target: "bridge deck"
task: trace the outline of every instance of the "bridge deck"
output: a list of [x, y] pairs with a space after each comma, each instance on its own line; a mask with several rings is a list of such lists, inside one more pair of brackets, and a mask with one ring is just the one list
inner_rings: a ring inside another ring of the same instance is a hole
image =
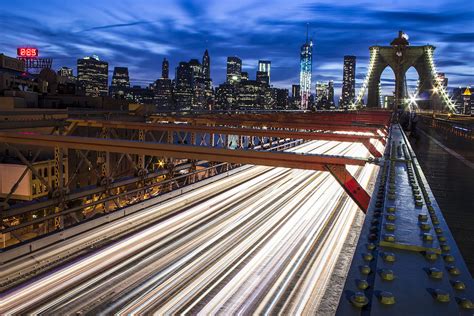
[[342, 315], [368, 313], [375, 315], [426, 314], [454, 315], [461, 314], [472, 315], [472, 302], [474, 298], [474, 283], [457, 247], [426, 179], [410, 146], [398, 125], [393, 125], [388, 143], [385, 162], [378, 177], [374, 193], [345, 284], [337, 314]]

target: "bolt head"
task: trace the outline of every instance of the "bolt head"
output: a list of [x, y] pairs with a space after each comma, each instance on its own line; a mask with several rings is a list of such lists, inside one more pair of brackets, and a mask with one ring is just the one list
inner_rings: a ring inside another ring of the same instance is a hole
[[432, 278], [437, 279], [441, 279], [443, 277], [443, 273], [440, 269], [433, 267], [429, 269], [429, 276]]
[[367, 249], [370, 250], [376, 249], [374, 248], [376, 247], [374, 243], [368, 243], [367, 245]]
[[427, 251], [425, 254], [425, 258], [429, 260], [435, 260], [437, 259], [437, 255], [436, 253], [431, 251]]
[[395, 224], [391, 223], [386, 223], [385, 225], [385, 229], [388, 231], [394, 231], [396, 227]]
[[423, 233], [423, 240], [426, 242], [431, 242], [433, 241], [433, 237], [432, 234], [428, 233]]
[[387, 207], [386, 210], [388, 213], [394, 213], [396, 210], [396, 208], [394, 207]]
[[428, 218], [427, 214], [419, 214], [418, 216], [418, 220], [421, 222], [425, 222], [429, 219]]
[[384, 261], [389, 262], [395, 262], [396, 258], [395, 254], [390, 252], [387, 252], [383, 254], [383, 257]]
[[437, 301], [441, 302], [446, 303], [450, 301], [450, 297], [449, 293], [445, 291], [440, 289], [436, 289], [435, 292], [435, 297]]
[[393, 271], [389, 269], [382, 269], [382, 272], [381, 270], [380, 274], [383, 280], [390, 281], [394, 280], [395, 277]]
[[358, 280], [357, 283], [357, 287], [362, 290], [364, 290], [368, 288], [369, 286], [368, 282], [365, 280]]
[[359, 308], [360, 308], [368, 304], [368, 299], [363, 292], [357, 292], [352, 296], [351, 296], [350, 300], [353, 305]]
[[366, 275], [370, 274], [371, 270], [371, 268], [367, 265], [362, 265], [360, 268], [360, 272], [365, 275]]
[[445, 252], [451, 251], [450, 250], [450, 246], [446, 244], [442, 244], [444, 245], [441, 245], [442, 250]]
[[451, 275], [459, 275], [461, 274], [460, 269], [453, 265], [450, 266], [448, 266], [448, 270]]
[[453, 282], [453, 287], [457, 290], [463, 290], [465, 289], [465, 285], [464, 282], [457, 280]]
[[379, 298], [381, 303], [385, 305], [390, 305], [395, 304], [395, 298], [393, 294], [390, 292], [384, 291], [380, 293]]
[[425, 231], [429, 231], [431, 228], [431, 226], [427, 223], [421, 223], [420, 226], [421, 229]]
[[373, 259], [373, 255], [370, 253], [364, 253], [363, 256], [364, 260], [367, 261], [372, 261]]
[[467, 298], [462, 298], [459, 300], [459, 304], [462, 308], [467, 309], [474, 309], [474, 305], [472, 301]]

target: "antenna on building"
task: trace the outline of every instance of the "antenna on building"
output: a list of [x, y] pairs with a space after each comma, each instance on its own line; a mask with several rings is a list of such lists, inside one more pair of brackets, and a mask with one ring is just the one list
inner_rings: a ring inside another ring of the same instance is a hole
[[307, 27], [306, 38], [306, 43], [308, 43], [308, 39], [309, 29], [309, 23], [307, 23]]

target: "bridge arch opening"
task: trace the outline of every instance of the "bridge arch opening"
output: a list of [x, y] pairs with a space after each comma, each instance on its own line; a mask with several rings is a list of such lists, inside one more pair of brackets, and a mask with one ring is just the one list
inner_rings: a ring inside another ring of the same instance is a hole
[[395, 74], [392, 68], [387, 65], [382, 72], [380, 78], [379, 99], [380, 99], [379, 103], [380, 107], [385, 108], [393, 108], [395, 104]]

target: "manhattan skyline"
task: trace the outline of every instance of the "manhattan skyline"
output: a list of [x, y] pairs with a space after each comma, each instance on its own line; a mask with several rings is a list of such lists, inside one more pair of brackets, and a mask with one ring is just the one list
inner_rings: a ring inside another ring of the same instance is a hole
[[[248, 71], [250, 78], [254, 78], [259, 59], [270, 60], [272, 64], [272, 84], [277, 87], [290, 88], [292, 84], [299, 84], [299, 50], [306, 37], [306, 23], [310, 28], [310, 37], [314, 40], [312, 93], [316, 82], [334, 80], [338, 96], [342, 79], [343, 55], [357, 55], [357, 85], [361, 84], [365, 75], [370, 45], [388, 45], [399, 29], [409, 34], [411, 45], [423, 45], [428, 43], [436, 46], [435, 55], [439, 71], [446, 73], [451, 87], [473, 83], [473, 53], [474, 28], [473, 23], [468, 23], [474, 13], [474, 7], [459, 1], [432, 1], [428, 2], [416, 1], [395, 1], [378, 5], [374, 0], [356, 4], [350, 1], [339, 1], [337, 5], [326, 1], [294, 1], [290, 4], [284, 1], [276, 1], [271, 4], [252, 1], [240, 1], [236, 4], [214, 2], [183, 1], [169, 2], [121, 1], [117, 3], [111, 1], [70, 3], [50, 0], [39, 7], [32, 0], [19, 3], [4, 3], [0, 24], [5, 34], [0, 43], [0, 51], [14, 57], [17, 46], [28, 45], [39, 47], [41, 56], [53, 57], [55, 69], [66, 66], [76, 69], [76, 59], [95, 54], [110, 64], [110, 73], [116, 65], [128, 67], [132, 84], [145, 85], [160, 77], [162, 60], [165, 56], [170, 62], [170, 76], [174, 77], [174, 70], [180, 61], [199, 58], [207, 48], [211, 57], [211, 76], [215, 85], [225, 81], [226, 63], [227, 56], [239, 56], [243, 61], [243, 71]], [[391, 73], [381, 83], [390, 85]], [[415, 80], [409, 73], [409, 81]]]

